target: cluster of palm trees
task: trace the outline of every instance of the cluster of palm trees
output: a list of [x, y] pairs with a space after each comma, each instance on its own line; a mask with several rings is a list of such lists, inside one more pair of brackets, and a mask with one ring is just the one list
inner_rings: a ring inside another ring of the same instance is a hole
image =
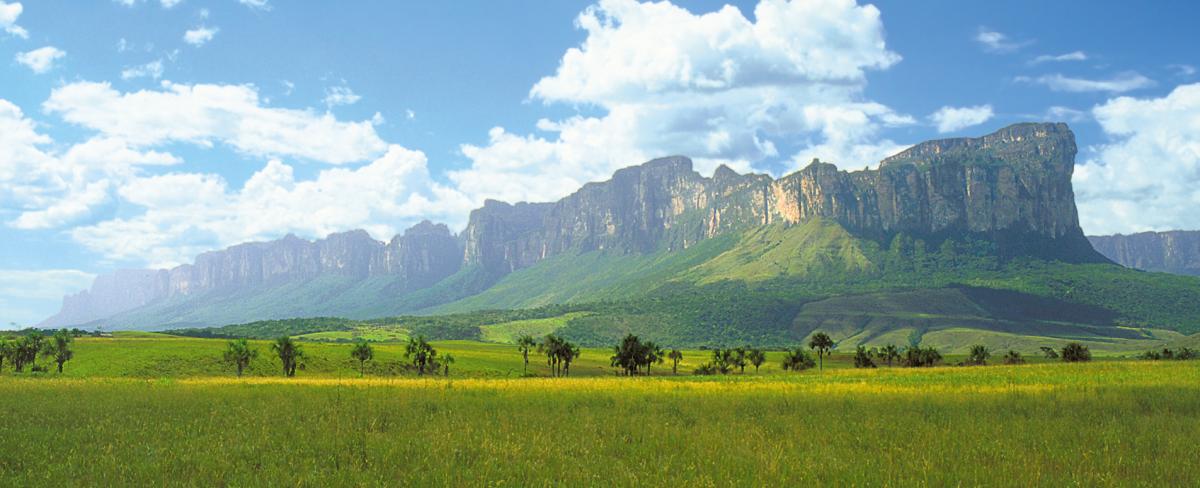
[[6, 360], [12, 363], [16, 372], [22, 373], [27, 365], [32, 372], [45, 372], [45, 368], [37, 365], [37, 360], [39, 356], [52, 359], [56, 364], [58, 373], [62, 373], [66, 362], [70, 361], [75, 356], [71, 346], [75, 337], [70, 330], [62, 329], [48, 337], [36, 330], [15, 339], [5, 338], [0, 338], [0, 372]]
[[[550, 368], [553, 376], [569, 376], [570, 368], [571, 363], [580, 356], [580, 348], [574, 344], [561, 337], [554, 334], [548, 334], [541, 343], [537, 344], [537, 350], [545, 355], [547, 359], [547, 364]], [[528, 343], [528, 340], [523, 339], [522, 342]]]
[[756, 373], [766, 360], [766, 355], [764, 350], [758, 348], [744, 347], [715, 349], [712, 353], [710, 362], [702, 364], [695, 370], [696, 374], [729, 374], [735, 369], [744, 374], [747, 365], [753, 365]]
[[641, 341], [637, 335], [627, 334], [620, 343], [614, 346], [613, 355], [610, 359], [612, 367], [620, 368], [619, 373], [628, 376], [634, 376], [642, 374], [651, 375], [651, 366], [656, 363], [661, 364], [667, 359], [672, 359], [672, 371], [677, 374], [678, 363], [682, 360], [682, 353], [677, 350], [666, 351], [660, 346], [651, 341]]
[[435, 374], [440, 371], [448, 377], [450, 365], [455, 362], [455, 358], [449, 354], [439, 355], [438, 351], [428, 342], [424, 336], [417, 337], [410, 337], [405, 349], [405, 357], [411, 366], [417, 369], [418, 375], [423, 375], [428, 372]]

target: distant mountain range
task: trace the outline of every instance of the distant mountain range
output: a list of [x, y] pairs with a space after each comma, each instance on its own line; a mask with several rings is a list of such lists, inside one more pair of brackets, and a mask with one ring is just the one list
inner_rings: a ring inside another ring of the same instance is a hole
[[1095, 249], [1113, 261], [1124, 266], [1144, 270], [1196, 276], [1200, 276], [1200, 231], [1169, 231], [1165, 232], [1145, 232], [1127, 235], [1093, 236], [1088, 238]]
[[[1071, 322], [1052, 310], [1078, 311], [1076, 330], [1047, 325], [1044, 334], [1117, 334], [1116, 324], [1185, 331], [1200, 329], [1200, 311], [1152, 306], [1163, 297], [1200, 297], [1200, 279], [1150, 278], [1116, 266], [1095, 250], [1079, 227], [1071, 181], [1076, 145], [1066, 124], [1018, 124], [981, 137], [924, 142], [881, 162], [876, 170], [846, 172], [819, 161], [779, 179], [718, 168], [711, 178], [698, 174], [687, 157], [667, 157], [617, 171], [609, 181], [590, 183], [558, 202], [510, 204], [491, 200], [472, 212], [465, 230], [455, 236], [443, 225], [424, 222], [383, 244], [356, 230], [312, 242], [289, 236], [273, 242], [244, 244], [198, 256], [194, 263], [167, 270], [126, 270], [98, 278], [90, 290], [64, 298], [63, 310], [40, 325], [47, 327], [78, 325], [149, 329], [208, 326], [291, 317], [334, 316], [356, 318], [540, 307], [553, 304], [597, 304], [567, 327], [588, 342], [633, 329], [690, 344], [720, 343], [739, 339], [782, 342], [807, 333], [813, 323], [838, 324], [845, 338], [859, 336], [860, 341], [903, 330], [918, 340], [923, 333], [959, 327], [1017, 335], [1018, 324]], [[919, 316], [949, 317], [920, 322]], [[870, 308], [876, 319], [862, 319]]]

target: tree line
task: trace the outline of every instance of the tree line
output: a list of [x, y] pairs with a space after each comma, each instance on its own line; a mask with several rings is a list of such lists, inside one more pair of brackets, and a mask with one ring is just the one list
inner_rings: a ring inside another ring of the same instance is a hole
[[[452, 354], [441, 354], [421, 335], [409, 339], [405, 346], [404, 361], [404, 368], [415, 372], [420, 376], [439, 373], [446, 376], [450, 375], [450, 367], [456, 360]], [[283, 376], [288, 377], [295, 377], [297, 369], [304, 370], [305, 351], [300, 343], [288, 336], [280, 336], [269, 345], [270, 352], [279, 359]], [[223, 354], [223, 361], [234, 367], [238, 377], [242, 376], [245, 370], [259, 355], [259, 351], [253, 347], [247, 338], [229, 340]], [[349, 355], [351, 359], [358, 362], [360, 377], [365, 376], [367, 363], [374, 360], [374, 348], [369, 342], [360, 339], [350, 348]]]

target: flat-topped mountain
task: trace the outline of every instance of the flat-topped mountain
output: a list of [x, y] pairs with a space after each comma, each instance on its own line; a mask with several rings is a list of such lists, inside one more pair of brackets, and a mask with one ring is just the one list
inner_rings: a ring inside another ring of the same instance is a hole
[[1073, 135], [1065, 124], [1017, 124], [981, 138], [964, 138], [925, 142], [884, 160], [878, 169], [845, 173], [832, 164], [815, 161], [801, 170], [775, 180], [765, 175], [740, 175], [723, 166], [709, 179], [698, 174], [687, 157], [667, 157], [617, 171], [609, 182], [591, 183], [558, 202], [514, 205], [491, 201], [472, 213], [465, 235], [467, 265], [476, 264], [494, 272], [506, 273], [567, 251], [616, 250], [639, 252], [682, 249], [719, 234], [777, 223], [792, 225], [819, 218], [834, 220], [856, 235], [886, 240], [899, 233], [941, 237], [971, 233], [997, 243], [1002, 254], [1052, 257], [1070, 261], [1103, 261], [1091, 248], [1079, 226], [1071, 182], [1076, 148]]
[[[617, 171], [610, 180], [590, 183], [557, 202], [511, 204], [490, 200], [470, 214], [466, 228], [456, 236], [444, 225], [423, 222], [384, 244], [357, 230], [310, 242], [291, 235], [275, 241], [243, 244], [198, 256], [194, 263], [167, 270], [129, 270], [99, 277], [91, 289], [65, 299], [63, 310], [41, 326], [83, 325], [153, 329], [201, 327], [279, 318], [329, 316], [357, 319], [401, 315], [534, 308], [560, 303], [588, 312], [572, 315], [572, 334], [584, 343], [600, 343], [625, 330], [694, 346], [746, 339], [781, 343], [818, 325], [864, 342], [909, 329], [914, 341], [939, 328], [972, 327], [1018, 334], [1020, 328], [1039, 323], [1036, 334], [1133, 334], [1124, 325], [1200, 331], [1200, 312], [1169, 305], [1200, 297], [1200, 280], [1145, 276], [1119, 267], [1094, 250], [1079, 227], [1071, 181], [1077, 147], [1066, 124], [1017, 124], [982, 137], [926, 141], [882, 161], [876, 169], [848, 172], [819, 160], [779, 179], [719, 167], [710, 178], [697, 173], [686, 156], [664, 157]], [[884, 310], [868, 320], [855, 307]], [[939, 319], [946, 310], [970, 311]]]

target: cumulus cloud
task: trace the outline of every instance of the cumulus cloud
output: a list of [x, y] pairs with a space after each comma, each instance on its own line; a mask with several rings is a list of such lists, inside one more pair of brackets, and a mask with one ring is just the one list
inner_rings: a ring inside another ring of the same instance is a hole
[[163, 75], [164, 71], [164, 65], [163, 60], [159, 59], [141, 65], [133, 66], [126, 68], [121, 71], [121, 79], [128, 80], [142, 78], [150, 78], [156, 80], [160, 79]]
[[160, 2], [162, 7], [168, 9], [172, 8], [181, 3], [184, 0], [161, 0]]
[[120, 139], [136, 146], [152, 146], [175, 142], [183, 142], [206, 146], [220, 142], [248, 155], [271, 157], [288, 156], [335, 164], [343, 164], [367, 160], [381, 154], [388, 147], [375, 132], [372, 121], [350, 122], [339, 121], [332, 114], [318, 114], [311, 111], [268, 107], [261, 102], [256, 88], [248, 85], [178, 84], [164, 82], [162, 89], [121, 93], [107, 83], [75, 82], [54, 89], [43, 107], [46, 112], [61, 115], [64, 120], [95, 131], [105, 136]]
[[117, 190], [123, 201], [146, 208], [144, 213], [131, 217], [114, 219], [72, 229], [71, 236], [90, 249], [113, 259], [147, 259], [152, 266], [166, 266], [190, 260], [199, 251], [255, 240], [273, 239], [289, 232], [311, 237], [322, 237], [333, 232], [362, 228], [378, 239], [387, 240], [406, 226], [428, 217], [459, 224], [470, 209], [470, 203], [458, 193], [431, 180], [425, 155], [393, 144], [380, 158], [354, 169], [340, 168], [326, 169], [310, 180], [297, 179], [291, 166], [273, 159], [238, 188], [232, 188], [217, 174], [174, 173], [134, 178]]
[[212, 40], [219, 31], [220, 28], [203, 26], [200, 26], [193, 29], [187, 30], [182, 39], [191, 46], [198, 47], [202, 46]]
[[52, 46], [48, 46], [26, 52], [19, 53], [15, 56], [15, 60], [19, 63], [31, 69], [34, 73], [41, 74], [48, 72], [54, 65], [57, 60], [66, 56], [65, 52]]
[[978, 28], [974, 40], [983, 47], [985, 51], [996, 53], [1008, 53], [1016, 51], [1032, 43], [1032, 41], [1018, 41], [1014, 40], [1007, 35], [1003, 33], [982, 26]]
[[1072, 52], [1059, 55], [1040, 55], [1031, 60], [1030, 64], [1035, 65], [1048, 62], [1057, 62], [1084, 61], [1090, 58], [1082, 51], [1074, 51]]
[[47, 136], [37, 132], [35, 123], [26, 117], [20, 108], [10, 102], [0, 99], [0, 208], [17, 215], [6, 224], [12, 227], [24, 229], [52, 228], [71, 223], [92, 213], [93, 209], [109, 200], [109, 194], [115, 184], [133, 177], [140, 167], [178, 164], [178, 159], [168, 153], [136, 150], [119, 140], [108, 138], [95, 138], [70, 146], [61, 152], [53, 150], [53, 141]]
[[1070, 92], [1100, 92], [1121, 93], [1154, 86], [1154, 81], [1136, 72], [1124, 72], [1108, 79], [1089, 79], [1065, 76], [1061, 74], [1044, 75], [1036, 78], [1021, 76], [1014, 79], [1018, 82], [1041, 84], [1055, 91]]
[[23, 38], [28, 38], [28, 32], [23, 28], [17, 24], [17, 21], [23, 11], [23, 5], [19, 2], [8, 3], [0, 0], [0, 27], [7, 35]]
[[965, 107], [956, 107], [944, 106], [929, 117], [936, 125], [939, 133], [948, 133], [981, 124], [992, 118], [994, 114], [992, 106], [988, 104], [984, 105]]
[[1111, 141], [1095, 148], [1095, 157], [1077, 165], [1074, 180], [1082, 225], [1088, 233], [1101, 234], [1200, 227], [1200, 161], [1200, 84], [1180, 85], [1166, 96], [1159, 98], [1118, 97], [1096, 107], [1091, 112]]
[[779, 156], [775, 140], [808, 141], [794, 158], [797, 165], [805, 163], [811, 149], [821, 149], [821, 158], [853, 166], [874, 162], [859, 160], [893, 150], [900, 145], [876, 137], [880, 127], [915, 123], [913, 119], [862, 97], [867, 71], [892, 67], [901, 57], [886, 48], [879, 11], [872, 6], [858, 6], [851, 0], [762, 0], [755, 8], [752, 22], [732, 5], [701, 16], [667, 2], [642, 3], [631, 0], [603, 0], [578, 16], [575, 24], [587, 34], [581, 45], [566, 50], [555, 73], [536, 82], [529, 98], [548, 104], [561, 104], [598, 109], [603, 115], [579, 115], [563, 119], [538, 121], [536, 134], [517, 134], [499, 126], [490, 131], [485, 145], [462, 145], [462, 152], [471, 162], [470, 167], [448, 175], [472, 199], [545, 200], [562, 196], [584, 182], [607, 177], [613, 170], [662, 155], [685, 154], [695, 157], [700, 171], [710, 171], [721, 163], [746, 171], [764, 159]]

